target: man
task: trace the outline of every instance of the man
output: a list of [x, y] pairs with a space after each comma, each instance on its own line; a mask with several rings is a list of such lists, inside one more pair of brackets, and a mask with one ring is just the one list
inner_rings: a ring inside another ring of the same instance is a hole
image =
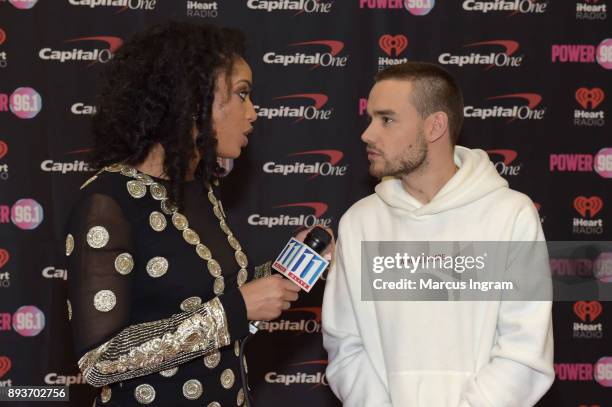
[[509, 189], [506, 181], [500, 177], [484, 151], [456, 146], [463, 119], [463, 99], [458, 85], [448, 72], [433, 64], [411, 62], [386, 69], [378, 74], [369, 96], [367, 112], [372, 121], [361, 137], [366, 144], [371, 176], [385, 179], [375, 187], [375, 193], [354, 204], [340, 220], [335, 266], [328, 275], [323, 305], [323, 341], [329, 355], [327, 378], [332, 389], [346, 406], [445, 407], [480, 407], [533, 406], [554, 381], [551, 301], [361, 301], [361, 241], [502, 241], [542, 242], [544, 238], [537, 211], [528, 196]]

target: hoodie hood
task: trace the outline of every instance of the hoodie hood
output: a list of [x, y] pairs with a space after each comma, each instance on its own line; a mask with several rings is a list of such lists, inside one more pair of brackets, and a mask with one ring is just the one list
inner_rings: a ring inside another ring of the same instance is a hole
[[501, 188], [508, 188], [508, 182], [499, 175], [486, 152], [479, 149], [470, 149], [456, 145], [454, 155], [454, 162], [460, 168], [428, 204], [423, 204], [407, 192], [403, 187], [399, 178], [390, 178], [382, 181], [375, 187], [375, 193], [383, 202], [392, 207], [409, 211], [415, 216], [433, 215], [460, 207], [472, 203]]

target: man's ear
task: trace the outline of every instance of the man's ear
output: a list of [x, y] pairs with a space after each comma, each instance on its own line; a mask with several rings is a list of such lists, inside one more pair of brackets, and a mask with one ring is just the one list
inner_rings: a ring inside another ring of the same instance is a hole
[[425, 132], [426, 140], [430, 143], [434, 142], [439, 139], [443, 136], [448, 133], [448, 116], [445, 112], [439, 111], [428, 116], [425, 121]]

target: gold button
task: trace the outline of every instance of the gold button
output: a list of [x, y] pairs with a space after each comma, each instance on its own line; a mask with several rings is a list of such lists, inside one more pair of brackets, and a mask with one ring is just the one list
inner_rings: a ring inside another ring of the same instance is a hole
[[145, 196], [146, 194], [146, 190], [147, 190], [146, 186], [143, 182], [136, 180], [132, 180], [127, 182], [127, 189], [129, 194], [133, 197], [139, 199]]
[[160, 200], [160, 201], [166, 198], [167, 196], [166, 188], [162, 185], [158, 183], [154, 182], [154, 183], [150, 185], [150, 190], [152, 197], [156, 200]]
[[137, 174], [137, 170], [134, 168], [130, 167], [124, 164], [120, 170], [121, 174], [130, 177], [135, 177]]
[[230, 245], [234, 250], [242, 250], [242, 248], [240, 244], [237, 239], [232, 235], [228, 235], [227, 238]]
[[90, 228], [87, 234], [86, 238], [88, 243], [90, 247], [95, 248], [101, 248], [105, 246], [109, 241], [110, 236], [108, 232], [105, 227], [99, 226], [95, 226]]
[[202, 300], [200, 297], [194, 296], [195, 297], [190, 297], [181, 302], [180, 307], [182, 311], [188, 312], [192, 311], [196, 309], [202, 304]]
[[153, 258], [148, 261], [146, 268], [147, 272], [151, 277], [156, 278], [163, 276], [167, 271], [169, 267], [169, 264], [167, 259], [163, 257], [157, 257]]
[[106, 403], [110, 401], [111, 399], [112, 393], [111, 389], [107, 386], [104, 386], [101, 391], [100, 395], [101, 401], [102, 403]]
[[221, 276], [222, 272], [221, 266], [219, 264], [216, 260], [212, 259], [211, 259], [207, 261], [207, 267], [209, 272], [213, 277], [217, 277]]
[[162, 199], [160, 205], [163, 212], [169, 215], [171, 215], [178, 210], [178, 207], [168, 199]]
[[183, 388], [183, 396], [189, 400], [196, 400], [202, 395], [203, 391], [203, 387], [200, 381], [195, 379], [191, 379], [184, 383]]
[[220, 276], [215, 279], [213, 287], [213, 292], [214, 290], [215, 295], [219, 295], [223, 293], [224, 291], [225, 286], [224, 284], [224, 280], [223, 276]]
[[142, 173], [138, 173], [135, 178], [140, 181], [146, 185], [150, 185], [154, 183], [154, 181], [149, 175]]
[[95, 309], [101, 312], [109, 312], [115, 307], [116, 303], [116, 297], [114, 293], [110, 290], [100, 290], [95, 294], [94, 299], [94, 305]]
[[220, 378], [221, 384], [225, 389], [229, 389], [233, 386], [235, 381], [235, 377], [234, 372], [230, 369], [225, 369], [222, 373]]
[[190, 244], [195, 245], [196, 245], [200, 243], [200, 237], [194, 230], [187, 228], [183, 230], [183, 236], [184, 240]]
[[135, 388], [134, 395], [137, 401], [142, 404], [146, 405], [152, 403], [155, 399], [156, 394], [155, 390], [151, 385], [147, 384], [141, 384]]
[[149, 223], [151, 227], [154, 231], [160, 232], [164, 230], [167, 226], [167, 222], [166, 218], [162, 213], [157, 211], [154, 211], [150, 214], [149, 219]]
[[237, 277], [237, 280], [238, 286], [242, 286], [246, 282], [248, 278], [248, 274], [247, 270], [243, 268], [244, 269], [239, 270]]
[[164, 370], [159, 372], [160, 375], [167, 378], [170, 377], [174, 376], [178, 371], [180, 369], [177, 367], [175, 367], [170, 369]]
[[208, 356], [204, 357], [204, 364], [207, 368], [212, 369], [213, 369], [219, 365], [221, 359], [221, 355], [219, 351], [215, 350], [210, 354]]
[[237, 397], [237, 401], [236, 399], [237, 406], [242, 406], [245, 400], [245, 396], [244, 391], [242, 388], [238, 391]]
[[74, 238], [72, 234], [69, 234], [66, 236], [65, 247], [66, 245], [65, 250], [66, 256], [70, 256], [74, 249]]
[[109, 172], [119, 172], [123, 169], [123, 165], [119, 163], [115, 163], [108, 166], [104, 167], [104, 171], [105, 170]]
[[212, 259], [212, 255], [208, 247], [206, 246], [201, 243], [200, 243], [196, 245], [196, 251], [199, 256], [203, 259], [206, 260], [210, 260]]
[[239, 250], [235, 252], [235, 258], [237, 262], [240, 266], [242, 268], [246, 268], [248, 265], [248, 261], [247, 257], [244, 252], [243, 252]]
[[182, 231], [188, 228], [189, 224], [187, 218], [183, 215], [177, 212], [175, 212], [172, 216], [172, 221], [173, 225], [179, 230]]
[[117, 256], [114, 263], [116, 271], [120, 274], [125, 275], [129, 274], [133, 270], [134, 262], [133, 258], [130, 253], [122, 253]]

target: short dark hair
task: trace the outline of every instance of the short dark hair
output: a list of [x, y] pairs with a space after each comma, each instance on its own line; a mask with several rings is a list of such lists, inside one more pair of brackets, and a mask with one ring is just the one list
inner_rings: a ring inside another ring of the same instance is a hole
[[[160, 143], [165, 149], [164, 169], [170, 181], [169, 195], [172, 200], [180, 207], [182, 203], [184, 181], [187, 169], [197, 148], [201, 158], [195, 175], [203, 184], [214, 180], [217, 167], [216, 147], [217, 142], [212, 123], [212, 112], [217, 74], [222, 73], [230, 75], [236, 59], [244, 54], [245, 38], [241, 31], [209, 25], [173, 21], [153, 26], [135, 35], [122, 46], [104, 70], [96, 103], [98, 112], [93, 116], [94, 147], [90, 160], [91, 168], [98, 169], [117, 162], [138, 166], [143, 161], [155, 143]], [[194, 118], [198, 133], [194, 144], [192, 132]]]
[[453, 145], [457, 144], [463, 121], [463, 98], [461, 90], [456, 80], [449, 72], [437, 65], [424, 62], [409, 62], [385, 68], [375, 76], [375, 82], [394, 79], [410, 81], [413, 85], [413, 89], [411, 101], [422, 118], [427, 118], [430, 114], [440, 111], [444, 112], [448, 115], [450, 139]]

